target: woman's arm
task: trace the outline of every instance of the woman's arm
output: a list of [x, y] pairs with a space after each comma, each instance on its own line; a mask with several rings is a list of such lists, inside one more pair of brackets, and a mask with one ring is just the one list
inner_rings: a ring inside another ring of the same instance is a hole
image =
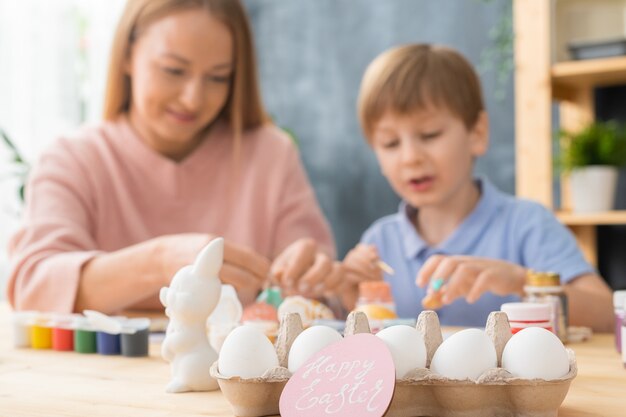
[[[93, 309], [109, 314], [128, 308], [150, 298], [145, 308], [159, 308], [159, 304], [156, 295], [161, 287], [168, 285], [171, 276], [167, 276], [161, 264], [162, 254], [162, 240], [157, 238], [150, 240], [116, 251], [102, 254], [93, 258], [84, 265], [81, 272], [73, 311], [81, 311], [85, 309]], [[207, 242], [205, 237], [200, 243]]]
[[[197, 254], [214, 238], [210, 235], [188, 233], [162, 236], [116, 251], [96, 256], [85, 265], [81, 273], [74, 310], [81, 311], [87, 308], [110, 313], [129, 308], [156, 309], [162, 308], [158, 296], [160, 288], [169, 285], [170, 281], [179, 269], [194, 262]], [[235, 286], [242, 304], [247, 305], [253, 301], [264, 283], [269, 269], [269, 261], [249, 248], [225, 242], [224, 255], [224, 262], [219, 274], [221, 282]]]
[[569, 303], [569, 320], [570, 324], [578, 326], [588, 326], [599, 332], [613, 332], [614, 317], [612, 297], [612, 293], [608, 286], [602, 278], [596, 274], [586, 274], [568, 282], [564, 287]]

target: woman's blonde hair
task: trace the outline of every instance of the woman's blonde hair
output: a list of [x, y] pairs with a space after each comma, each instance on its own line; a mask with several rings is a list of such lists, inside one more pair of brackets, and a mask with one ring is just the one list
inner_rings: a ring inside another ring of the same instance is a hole
[[131, 99], [131, 80], [124, 70], [126, 61], [130, 55], [130, 49], [133, 42], [146, 27], [153, 22], [174, 12], [195, 8], [203, 9], [226, 25], [230, 30], [233, 37], [235, 62], [233, 76], [228, 99], [219, 117], [228, 122], [235, 136], [235, 149], [239, 148], [239, 139], [244, 130], [260, 126], [269, 119], [262, 103], [259, 87], [254, 49], [250, 26], [245, 10], [239, 0], [128, 0], [114, 36], [110, 60], [104, 106], [104, 120], [111, 120], [128, 111]]
[[394, 48], [381, 54], [368, 66], [362, 81], [357, 105], [360, 124], [366, 138], [371, 139], [375, 125], [385, 113], [389, 111], [403, 115], [432, 106], [445, 109], [461, 119], [469, 130], [473, 128], [484, 108], [484, 103], [479, 79], [471, 64], [457, 51], [446, 47], [427, 44], [412, 44]]

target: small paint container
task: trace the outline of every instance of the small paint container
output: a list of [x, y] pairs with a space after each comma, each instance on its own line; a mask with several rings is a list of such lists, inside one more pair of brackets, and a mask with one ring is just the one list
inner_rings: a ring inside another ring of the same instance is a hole
[[74, 319], [73, 328], [74, 326], [74, 351], [78, 353], [88, 354], [97, 353], [97, 348], [96, 333], [93, 327], [86, 318], [81, 316]]
[[56, 316], [52, 321], [52, 349], [58, 351], [74, 351], [74, 335], [73, 322], [74, 318], [72, 315]]
[[13, 344], [15, 348], [29, 348], [32, 346], [31, 341], [31, 328], [34, 321], [38, 314], [36, 311], [17, 311], [12, 313], [11, 322], [12, 320], [13, 336]]
[[121, 355], [128, 357], [141, 357], [148, 356], [149, 352], [149, 334], [150, 320], [146, 318], [139, 318], [135, 319], [130, 319], [124, 322], [121, 334], [120, 333], [121, 343]]
[[44, 316], [40, 316], [34, 320], [30, 329], [31, 346], [35, 349], [51, 349], [52, 345], [52, 329], [50, 319]]
[[552, 311], [552, 305], [545, 303], [506, 303], [501, 305], [501, 310], [507, 314], [511, 329], [512, 334], [515, 334], [525, 328], [532, 327], [539, 327], [544, 328], [554, 333], [551, 323]]
[[97, 338], [97, 350], [99, 354], [104, 355], [119, 355], [121, 352], [121, 345], [120, 334], [114, 334], [101, 331], [96, 332]]

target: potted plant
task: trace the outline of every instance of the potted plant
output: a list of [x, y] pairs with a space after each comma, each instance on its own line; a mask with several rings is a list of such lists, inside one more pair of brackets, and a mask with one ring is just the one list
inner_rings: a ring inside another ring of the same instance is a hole
[[608, 211], [613, 209], [618, 175], [618, 169], [626, 164], [626, 133], [623, 127], [613, 120], [608, 122], [593, 122], [576, 132], [561, 131], [559, 135], [561, 142], [560, 166], [564, 173], [569, 175], [573, 208], [573, 211], [578, 213]]

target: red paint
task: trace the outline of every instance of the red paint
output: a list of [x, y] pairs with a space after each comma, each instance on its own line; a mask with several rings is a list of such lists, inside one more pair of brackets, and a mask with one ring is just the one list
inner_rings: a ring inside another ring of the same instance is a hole
[[52, 349], [59, 351], [73, 351], [74, 347], [74, 340], [73, 329], [53, 328], [52, 333]]

